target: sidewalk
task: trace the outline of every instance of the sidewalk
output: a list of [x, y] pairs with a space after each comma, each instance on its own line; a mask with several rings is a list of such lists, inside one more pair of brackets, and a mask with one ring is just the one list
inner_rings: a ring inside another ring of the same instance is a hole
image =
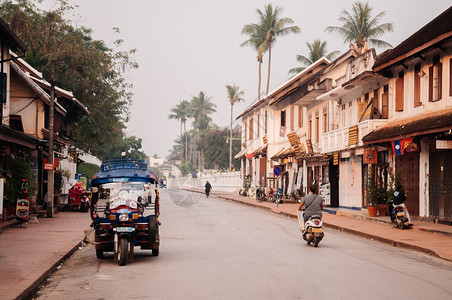
[[53, 218], [38, 218], [39, 223], [27, 223], [22, 226], [26, 228], [12, 227], [10, 226], [14, 221], [5, 222], [1, 224], [2, 229], [6, 229], [0, 235], [0, 299], [21, 299], [29, 297], [35, 289], [62, 261], [73, 253], [77, 248], [81, 246], [84, 239], [84, 230], [88, 229], [91, 221], [88, 213], [72, 212], [60, 212]]
[[[452, 261], [452, 226], [432, 223], [424, 221], [414, 220], [412, 229], [404, 230], [393, 228], [389, 218], [386, 216], [369, 218], [367, 211], [338, 208], [325, 208], [323, 215], [324, 226], [382, 242], [393, 246], [406, 248], [426, 253], [443, 259], [448, 261]], [[257, 201], [254, 197], [245, 197], [225, 192], [210, 192], [219, 198], [233, 201], [252, 206], [271, 210], [276, 213], [290, 217], [297, 218], [296, 214], [299, 204], [293, 202], [288, 202], [278, 205], [274, 203], [262, 202]], [[196, 192], [204, 192], [201, 190], [192, 190]]]

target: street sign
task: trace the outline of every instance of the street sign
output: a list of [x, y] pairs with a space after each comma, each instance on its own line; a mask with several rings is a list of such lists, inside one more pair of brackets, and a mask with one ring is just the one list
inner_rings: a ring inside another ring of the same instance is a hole
[[282, 170], [281, 166], [275, 166], [274, 169], [274, 174], [275, 176], [279, 176], [281, 174]]
[[53, 170], [54, 164], [50, 163], [45, 163], [44, 166], [44, 170]]

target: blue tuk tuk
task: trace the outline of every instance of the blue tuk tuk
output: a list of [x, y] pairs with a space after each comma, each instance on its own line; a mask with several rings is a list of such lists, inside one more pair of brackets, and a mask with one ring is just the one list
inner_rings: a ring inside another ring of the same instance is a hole
[[139, 246], [143, 249], [150, 249], [153, 256], [158, 256], [160, 243], [159, 234], [159, 195], [157, 187], [157, 177], [147, 169], [146, 163], [142, 160], [121, 159], [105, 161], [101, 166], [101, 171], [90, 180], [91, 194], [91, 200], [90, 213], [95, 235], [95, 246], [97, 259], [103, 258], [105, 252], [113, 252], [115, 262], [123, 266], [129, 261], [133, 261], [134, 247]]

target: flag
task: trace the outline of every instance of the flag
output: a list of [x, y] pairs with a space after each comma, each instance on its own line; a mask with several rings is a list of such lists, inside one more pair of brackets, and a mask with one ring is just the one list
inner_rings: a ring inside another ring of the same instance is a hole
[[404, 154], [404, 150], [408, 147], [413, 140], [413, 138], [409, 138], [407, 139], [403, 139], [401, 144], [401, 148], [402, 154]]
[[254, 153], [250, 154], [246, 154], [246, 159], [251, 160], [253, 158], [254, 154]]
[[394, 156], [398, 156], [403, 155], [403, 151], [401, 146], [401, 142], [400, 140], [396, 140], [391, 142], [392, 143], [392, 147]]

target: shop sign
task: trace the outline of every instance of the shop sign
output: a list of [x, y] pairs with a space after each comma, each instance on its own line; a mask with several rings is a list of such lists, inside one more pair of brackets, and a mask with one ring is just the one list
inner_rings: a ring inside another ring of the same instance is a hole
[[452, 140], [436, 140], [436, 149], [452, 149]]
[[44, 170], [48, 170], [59, 169], [59, 160], [58, 158], [54, 158], [54, 162], [53, 164], [49, 163], [47, 158], [44, 158], [43, 162], [44, 168]]
[[364, 151], [363, 162], [365, 164], [377, 164], [378, 162], [378, 152], [375, 150], [366, 150]]
[[351, 154], [351, 152], [349, 151], [345, 151], [347, 152], [342, 152], [341, 154], [341, 158], [350, 158]]

